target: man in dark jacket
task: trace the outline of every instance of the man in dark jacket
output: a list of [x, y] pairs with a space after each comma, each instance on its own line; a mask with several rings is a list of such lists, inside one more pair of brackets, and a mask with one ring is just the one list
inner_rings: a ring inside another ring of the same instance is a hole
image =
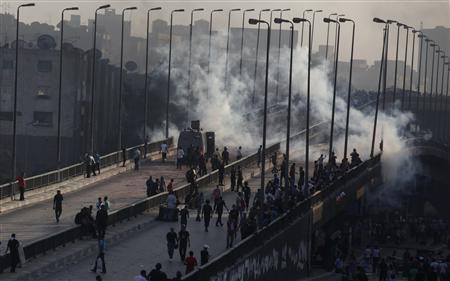
[[19, 245], [20, 245], [18, 241], [15, 237], [16, 237], [15, 234], [12, 234], [10, 240], [8, 241], [6, 250], [5, 255], [9, 250], [11, 262], [10, 272], [15, 272], [16, 267], [19, 262], [20, 262], [19, 253]]
[[98, 236], [100, 237], [104, 237], [106, 231], [108, 215], [107, 213], [106, 206], [104, 205], [102, 205], [100, 210], [97, 212], [96, 217], [96, 224], [98, 232]]

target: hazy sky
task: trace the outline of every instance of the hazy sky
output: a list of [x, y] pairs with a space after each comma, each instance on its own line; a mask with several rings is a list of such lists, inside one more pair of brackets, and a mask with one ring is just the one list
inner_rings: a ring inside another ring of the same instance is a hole
[[[362, 58], [371, 61], [380, 57], [382, 30], [382, 26], [372, 22], [372, 17], [379, 17], [385, 19], [394, 19], [419, 29], [422, 23], [424, 28], [439, 26], [450, 27], [450, 1], [373, 1], [369, 0], [357, 1], [346, 1], [342, 0], [326, 1], [241, 1], [237, 0], [221, 1], [140, 1], [125, 0], [117, 1], [87, 1], [79, 0], [75, 1], [35, 0], [36, 7], [21, 10], [21, 19], [26, 22], [38, 21], [53, 24], [58, 23], [60, 16], [60, 10], [64, 7], [79, 6], [83, 22], [92, 17], [95, 7], [108, 3], [119, 12], [123, 8], [129, 6], [137, 6], [138, 10], [131, 13], [127, 18], [132, 20], [132, 31], [134, 35], [144, 36], [145, 32], [146, 10], [152, 7], [161, 6], [164, 10], [153, 14], [155, 18], [168, 19], [170, 11], [175, 8], [183, 8], [187, 11], [183, 14], [177, 14], [174, 23], [179, 24], [189, 24], [190, 9], [201, 7], [205, 8], [205, 12], [195, 14], [197, 18], [209, 19], [209, 10], [221, 8], [226, 11], [215, 15], [214, 20], [215, 29], [226, 28], [227, 16], [227, 10], [231, 8], [254, 8], [258, 11], [265, 8], [290, 8], [291, 12], [286, 13], [286, 17], [301, 16], [303, 9], [323, 9], [322, 13], [316, 15], [316, 21], [314, 37], [314, 47], [325, 43], [327, 26], [323, 21], [323, 17], [335, 12], [346, 15], [356, 21], [355, 58]], [[341, 59], [348, 59], [350, 51], [351, 24], [343, 24], [341, 30]], [[6, 10], [10, 13], [14, 14], [17, 6], [25, 1], [0, 1], [2, 12]], [[234, 14], [233, 26], [240, 26], [242, 21], [242, 14]], [[258, 12], [247, 13], [256, 17]], [[301, 25], [296, 25], [299, 30]], [[309, 18], [313, 17], [311, 12]]]

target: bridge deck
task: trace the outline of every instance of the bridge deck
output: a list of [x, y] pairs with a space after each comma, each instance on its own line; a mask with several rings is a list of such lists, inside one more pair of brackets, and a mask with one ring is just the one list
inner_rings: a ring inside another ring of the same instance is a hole
[[70, 193], [64, 193], [64, 188], [62, 188], [64, 197], [62, 214], [59, 225], [56, 223], [53, 210], [53, 196], [56, 192], [52, 191], [49, 198], [33, 204], [25, 206], [0, 214], [0, 237], [1, 241], [7, 241], [11, 233], [16, 233], [19, 240], [25, 243], [38, 239], [73, 226], [75, 214], [84, 206], [95, 205], [98, 197], [108, 196], [111, 203], [111, 210], [118, 209], [143, 198], [146, 196], [146, 188], [145, 183], [150, 175], [157, 177], [164, 176], [167, 185], [171, 178], [175, 178], [175, 186], [178, 186], [186, 182], [185, 177], [186, 167], [182, 170], [178, 170], [174, 168], [173, 164], [162, 164], [159, 159], [154, 162], [151, 162], [147, 165], [142, 165], [139, 171], [131, 171], [117, 175], [89, 185], [88, 186]]
[[[104, 275], [103, 280], [129, 280], [143, 269], [152, 270], [157, 262], [161, 262], [164, 271], [172, 278], [179, 269], [184, 274], [185, 268], [179, 257], [178, 251], [175, 251], [174, 258], [171, 262], [168, 257], [165, 236], [172, 226], [178, 231], [180, 222], [165, 222], [155, 221], [158, 209], [153, 209], [127, 224], [141, 224], [140, 230], [124, 236], [120, 234], [113, 228], [107, 231], [107, 240], [106, 265], [108, 273]], [[78, 256], [75, 261], [68, 259], [70, 262], [42, 273], [26, 274], [41, 265], [47, 265], [57, 259], [53, 254], [41, 257], [28, 264], [15, 275], [8, 273], [1, 275], [7, 280], [66, 280], [77, 281], [94, 279], [95, 275], [89, 271], [96, 256], [95, 247], [95, 241], [78, 242], [75, 244], [84, 244], [92, 250], [88, 253], [84, 252], [85, 256], [81, 258]], [[203, 222], [195, 222], [195, 210], [191, 210], [187, 228], [191, 235], [191, 247], [187, 249], [194, 251], [195, 255], [200, 263], [200, 251], [205, 243], [210, 246], [210, 254], [212, 258], [226, 251], [226, 225], [219, 227], [214, 226], [218, 215], [215, 214], [211, 222], [209, 233], [204, 232]], [[249, 184], [252, 188], [252, 198], [260, 182], [260, 178], [257, 174], [259, 169], [255, 165], [244, 171], [244, 176], [249, 179]], [[229, 208], [235, 201], [237, 193], [228, 191], [224, 193], [224, 198]], [[210, 198], [211, 192], [217, 183], [213, 183], [206, 187], [202, 188], [206, 199]], [[225, 225], [228, 215], [225, 210], [222, 221]], [[268, 172], [266, 179], [267, 181], [273, 176]], [[70, 247], [76, 246], [69, 246], [64, 252], [72, 252]], [[240, 234], [238, 233], [236, 242], [240, 240]], [[226, 178], [225, 185], [229, 188], [229, 184]], [[249, 177], [253, 172], [254, 178]], [[117, 236], [122, 237], [117, 240]]]

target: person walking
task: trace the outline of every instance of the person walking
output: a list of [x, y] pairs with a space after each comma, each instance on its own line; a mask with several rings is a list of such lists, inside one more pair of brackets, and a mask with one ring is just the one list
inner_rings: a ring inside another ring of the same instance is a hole
[[98, 174], [100, 174], [100, 162], [101, 160], [100, 155], [97, 151], [94, 155], [94, 159], [95, 163], [94, 170], [97, 170]]
[[224, 149], [222, 153], [222, 159], [226, 166], [227, 165], [229, 164], [229, 153], [227, 147], [224, 147]]
[[227, 232], [226, 247], [227, 249], [232, 247], [233, 245], [234, 240], [236, 232], [236, 225], [234, 221], [231, 217], [229, 217], [227, 223]]
[[203, 192], [201, 192], [196, 195], [198, 196], [195, 196], [195, 206], [197, 210], [196, 222], [197, 221], [201, 221], [201, 215], [202, 209], [204, 202], [204, 197]]
[[238, 166], [237, 171], [238, 175], [237, 176], [237, 181], [236, 192], [239, 192], [239, 189], [240, 187], [243, 188], [243, 174], [242, 170], [240, 166]]
[[10, 272], [13, 273], [15, 272], [17, 265], [20, 261], [19, 250], [20, 242], [16, 239], [16, 235], [13, 233], [11, 236], [10, 240], [8, 241], [5, 253], [5, 256], [9, 250], [10, 256]]
[[298, 186], [299, 190], [302, 190], [304, 184], [305, 178], [305, 172], [302, 166], [300, 166], [299, 171], [299, 177]]
[[189, 217], [189, 212], [188, 207], [186, 204], [183, 209], [180, 212], [180, 222], [181, 226], [187, 226], [188, 219]]
[[87, 152], [84, 156], [84, 162], [85, 168], [86, 178], [90, 178], [91, 174], [92, 167], [91, 166], [91, 161], [88, 153]]
[[172, 260], [174, 252], [174, 251], [178, 246], [178, 238], [176, 233], [174, 230], [174, 228], [170, 228], [170, 231], [168, 232], [166, 236], [168, 251], [169, 256], [170, 260]]
[[189, 258], [188, 256], [185, 260], [186, 270], [186, 274], [187, 274], [195, 270], [195, 268], [198, 264], [196, 258], [194, 256], [193, 250], [189, 252]]
[[162, 155], [162, 162], [165, 162], [167, 158], [168, 148], [168, 146], [166, 142], [165, 142], [161, 144], [160, 151]]
[[124, 146], [123, 145], [121, 149], [122, 151], [122, 167], [125, 167], [126, 162], [127, 158], [126, 155], [127, 157], [126, 147]]
[[216, 226], [223, 226], [222, 220], [222, 216], [224, 208], [226, 208], [228, 212], [228, 207], [227, 207], [225, 202], [222, 197], [221, 195], [215, 205], [214, 209], [218, 216], [217, 217]]
[[97, 211], [96, 218], [96, 224], [98, 232], [98, 236], [100, 237], [104, 237], [106, 232], [107, 224], [108, 214], [106, 210], [106, 206], [103, 204], [100, 209], [101, 210]]
[[213, 212], [213, 210], [210, 204], [210, 201], [208, 200], [207, 199], [204, 205], [203, 204], [202, 212], [204, 221], [205, 231], [206, 232], [208, 232], [208, 229]]
[[190, 233], [186, 230], [186, 226], [184, 225], [182, 225], [181, 229], [178, 234], [179, 251], [180, 257], [182, 262], [184, 262], [186, 255], [187, 247], [190, 247]]
[[242, 157], [242, 148], [240, 145], [239, 147], [236, 154], [236, 160], [240, 160]]
[[141, 155], [140, 151], [137, 147], [135, 150], [133, 160], [134, 158], [134, 170], [139, 170], [140, 159], [140, 155]]
[[249, 186], [247, 181], [244, 182], [244, 187], [243, 189], [245, 205], [246, 209], [250, 208], [249, 207], [250, 200], [251, 194], [251, 190]]
[[16, 179], [18, 183], [19, 190], [20, 196], [19, 200], [22, 201], [26, 200], [25, 199], [24, 196], [26, 185], [25, 177], [25, 173], [23, 172], [21, 172], [19, 176], [16, 177]]
[[54, 196], [53, 207], [55, 213], [56, 221], [58, 224], [62, 211], [62, 205], [63, 197], [60, 190], [57, 190], [57, 194]]
[[234, 167], [235, 166], [232, 166], [230, 172], [230, 190], [233, 191], [234, 191], [236, 184], [236, 171]]
[[222, 162], [220, 162], [218, 169], [218, 176], [219, 184], [220, 186], [224, 186], [224, 182], [223, 184], [224, 179], [225, 169], [225, 164], [223, 160]]
[[105, 243], [104, 236], [99, 236], [98, 241], [98, 252], [97, 256], [95, 260], [94, 267], [90, 270], [95, 273], [97, 272], [98, 264], [98, 260], [100, 259], [102, 263], [102, 273], [106, 273], [105, 256]]
[[259, 168], [261, 163], [262, 155], [262, 146], [261, 144], [257, 152], [257, 167]]
[[90, 167], [91, 167], [90, 169], [93, 176], [94, 176], [98, 175], [96, 173], [96, 163], [95, 159], [93, 155], [89, 155]]
[[184, 156], [184, 151], [180, 146], [177, 150], [177, 169], [182, 169], [183, 160]]
[[202, 266], [208, 263], [209, 261], [210, 255], [208, 251], [209, 247], [209, 246], [205, 244], [203, 247], [203, 249], [200, 253], [200, 261], [201, 259], [200, 263]]

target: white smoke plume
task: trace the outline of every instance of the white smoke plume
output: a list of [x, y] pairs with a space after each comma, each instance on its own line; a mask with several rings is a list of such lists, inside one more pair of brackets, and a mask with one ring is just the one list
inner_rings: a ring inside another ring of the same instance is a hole
[[[261, 85], [265, 81], [259, 78], [265, 67], [265, 54], [260, 53], [259, 74], [257, 89], [257, 102], [253, 105], [251, 98], [253, 91], [253, 66], [246, 65], [241, 76], [238, 71], [240, 53], [235, 50], [230, 53], [228, 64], [228, 82], [225, 88], [225, 66], [226, 56], [224, 47], [226, 43], [226, 33], [218, 33], [213, 38], [211, 50], [211, 62], [209, 76], [207, 70], [208, 44], [194, 44], [191, 69], [192, 105], [190, 112], [190, 119], [200, 119], [202, 128], [216, 132], [216, 145], [234, 147], [241, 146], [248, 151], [254, 151], [261, 144], [261, 134], [262, 120], [250, 122], [245, 118], [246, 114], [262, 106], [263, 89]], [[379, 152], [379, 143], [382, 137], [384, 143], [383, 160], [383, 172], [386, 181], [398, 178], [401, 168], [411, 161], [406, 149], [403, 134], [407, 125], [413, 118], [413, 114], [393, 110], [386, 114], [380, 112], [378, 122], [375, 152]], [[332, 67], [328, 62], [322, 61], [317, 65], [313, 65], [311, 72], [311, 108], [312, 120], [330, 120], [333, 94]], [[297, 132], [304, 127], [305, 103], [306, 98], [308, 50], [297, 45], [294, 51], [293, 62], [292, 107], [291, 133]], [[374, 117], [374, 106], [369, 110], [360, 110], [351, 106], [348, 147], [348, 155], [355, 147], [363, 160], [369, 158], [371, 146]], [[178, 46], [174, 48], [172, 60], [172, 80], [175, 84], [172, 102], [180, 106], [188, 107], [187, 92], [187, 48]], [[333, 149], [336, 153], [339, 163], [343, 156], [345, 123], [347, 106], [346, 102], [347, 86], [340, 89], [336, 99], [334, 141]], [[280, 103], [287, 104], [287, 86], [289, 70], [289, 49], [284, 47], [281, 51], [280, 66]], [[276, 119], [268, 117], [268, 139], [272, 142], [285, 138], [286, 122], [285, 111]], [[274, 100], [277, 66], [277, 50], [272, 50], [269, 74], [269, 102]], [[252, 46], [246, 46], [244, 53], [245, 64], [253, 63], [255, 55]], [[329, 151], [313, 150], [309, 159], [316, 159], [322, 152], [326, 155]], [[300, 141], [292, 144], [292, 150], [303, 148], [304, 144]], [[409, 167], [410, 174], [414, 174], [414, 167]], [[207, 42], [207, 38], [203, 38], [202, 42]], [[402, 175], [407, 178], [411, 175]]]

